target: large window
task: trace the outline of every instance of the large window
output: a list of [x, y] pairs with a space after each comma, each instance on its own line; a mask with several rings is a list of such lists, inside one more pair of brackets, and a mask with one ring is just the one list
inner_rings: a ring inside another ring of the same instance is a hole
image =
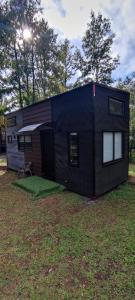
[[120, 132], [116, 132], [114, 136], [114, 147], [115, 145], [114, 152], [114, 158], [115, 160], [123, 158], [122, 157], [122, 133]]
[[124, 114], [124, 102], [121, 101], [113, 98], [109, 98], [109, 112], [112, 114], [119, 116], [123, 116]]
[[123, 136], [122, 132], [104, 132], [103, 135], [103, 162], [104, 164], [115, 161], [119, 160], [123, 158], [122, 148], [123, 140]]
[[113, 133], [107, 132], [103, 134], [103, 161], [104, 163], [108, 162], [113, 161]]
[[23, 151], [25, 150], [23, 149], [31, 149], [32, 147], [32, 141], [31, 136], [27, 135], [23, 136], [25, 135], [19, 135], [18, 138], [18, 150]]
[[16, 116], [8, 118], [7, 119], [7, 127], [11, 127], [16, 126]]
[[79, 140], [78, 133], [74, 132], [72, 132], [68, 134], [69, 150], [69, 164], [72, 166], [78, 167], [79, 165]]

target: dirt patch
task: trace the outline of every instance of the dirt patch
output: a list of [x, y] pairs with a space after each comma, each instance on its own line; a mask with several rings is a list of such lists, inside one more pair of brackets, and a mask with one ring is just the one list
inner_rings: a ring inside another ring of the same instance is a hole
[[104, 272], [96, 272], [94, 277], [95, 277], [96, 280], [100, 281], [104, 281], [105, 279], [105, 281], [110, 278], [110, 273]]
[[0, 166], [0, 171], [3, 170], [7, 170], [7, 166], [1, 165]]
[[44, 207], [46, 205], [51, 206], [54, 207], [52, 206], [57, 206], [59, 203], [60, 201], [61, 200], [55, 197], [45, 197], [47, 198], [42, 198], [42, 199], [38, 201], [36, 206], [39, 207]]
[[135, 176], [129, 176], [128, 181], [129, 183], [134, 184], [135, 184]]
[[[120, 271], [120, 274], [123, 270], [122, 265], [118, 261], [116, 262], [109, 258], [107, 259], [107, 263], [104, 271], [100, 271], [96, 272], [94, 278], [95, 276], [95, 279], [100, 281], [104, 280], [108, 280], [114, 273], [119, 273]], [[100, 266], [101, 265], [96, 266], [99, 268]]]

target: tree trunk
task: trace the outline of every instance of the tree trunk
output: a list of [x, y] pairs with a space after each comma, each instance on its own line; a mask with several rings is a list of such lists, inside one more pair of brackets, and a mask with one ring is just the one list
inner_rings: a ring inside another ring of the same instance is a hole
[[32, 79], [33, 83], [32, 81], [33, 93], [32, 102], [35, 103], [35, 77], [34, 62], [34, 49], [33, 40], [32, 43]]
[[19, 96], [19, 100], [20, 108], [23, 108], [23, 102], [22, 98], [21, 85], [20, 76], [19, 67], [18, 60], [18, 56], [16, 48], [16, 45], [14, 41], [14, 48], [15, 56], [16, 66], [16, 70], [18, 82]]
[[95, 77], [97, 83], [99, 80], [99, 68], [97, 66], [96, 71]]

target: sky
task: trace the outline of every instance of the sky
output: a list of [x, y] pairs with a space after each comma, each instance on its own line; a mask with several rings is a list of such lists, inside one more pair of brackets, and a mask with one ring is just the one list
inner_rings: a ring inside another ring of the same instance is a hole
[[97, 13], [100, 12], [106, 17], [108, 17], [111, 21], [113, 31], [116, 35], [114, 43], [112, 50], [113, 55], [120, 55], [120, 64], [118, 68], [113, 73], [113, 78], [117, 79], [120, 77], [124, 78], [132, 73], [135, 69], [135, 16], [134, 18], [135, 10], [135, 0], [41, 0], [42, 7], [44, 8], [44, 15], [49, 24], [49, 26], [54, 28], [55, 32], [59, 33], [61, 38], [68, 38], [72, 44], [79, 47], [81, 44], [81, 39], [84, 34], [87, 27], [90, 17], [90, 11], [93, 10]]

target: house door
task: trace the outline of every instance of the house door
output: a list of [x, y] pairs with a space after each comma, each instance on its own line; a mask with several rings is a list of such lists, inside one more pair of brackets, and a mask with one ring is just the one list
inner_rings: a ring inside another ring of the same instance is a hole
[[43, 175], [45, 178], [53, 180], [55, 176], [54, 171], [55, 170], [54, 165], [54, 137], [53, 130], [44, 130], [46, 131], [41, 131], [41, 139], [42, 157], [42, 169]]

